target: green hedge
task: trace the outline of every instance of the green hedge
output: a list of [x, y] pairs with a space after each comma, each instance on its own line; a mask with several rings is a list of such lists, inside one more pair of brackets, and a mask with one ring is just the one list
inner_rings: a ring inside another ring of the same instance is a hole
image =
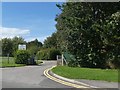
[[18, 64], [27, 64], [28, 62], [29, 57], [30, 59], [30, 55], [27, 50], [18, 50], [15, 55], [15, 63]]
[[42, 50], [38, 51], [37, 56], [38, 59], [41, 60], [47, 60], [49, 57], [47, 49], [46, 50]]
[[59, 50], [55, 49], [50, 49], [49, 54], [49, 59], [54, 60], [56, 60], [56, 56], [61, 54]]
[[56, 60], [56, 56], [61, 54], [59, 50], [52, 48], [46, 48], [48, 49], [43, 49], [39, 51], [38, 50], [37, 56], [39, 60]]

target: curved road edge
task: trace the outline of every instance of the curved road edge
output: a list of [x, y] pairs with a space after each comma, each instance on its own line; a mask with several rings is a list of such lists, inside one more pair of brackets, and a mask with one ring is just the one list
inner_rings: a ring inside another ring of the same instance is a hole
[[71, 79], [65, 78], [61, 76], [57, 75], [50, 70], [52, 69], [57, 66], [55, 65], [56, 66], [52, 66], [52, 67], [45, 70], [44, 73], [45, 76], [50, 79], [61, 84], [65, 85], [76, 88], [97, 88], [99, 87], [91, 86], [82, 82], [79, 82]]

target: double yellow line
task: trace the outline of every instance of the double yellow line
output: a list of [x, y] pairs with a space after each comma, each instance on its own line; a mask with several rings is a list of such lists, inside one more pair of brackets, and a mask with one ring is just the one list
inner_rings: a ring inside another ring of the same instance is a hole
[[80, 85], [79, 85], [68, 82], [58, 79], [52, 76], [48, 73], [51, 69], [55, 67], [56, 66], [54, 66], [50, 68], [45, 70], [44, 73], [44, 75], [48, 78], [61, 84], [65, 85], [76, 88], [91, 88], [86, 86]]

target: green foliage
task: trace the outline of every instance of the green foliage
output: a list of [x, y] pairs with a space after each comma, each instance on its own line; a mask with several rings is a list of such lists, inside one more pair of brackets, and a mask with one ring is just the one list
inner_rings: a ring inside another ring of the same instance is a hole
[[13, 44], [11, 39], [5, 38], [3, 39], [2, 40], [2, 56], [7, 56], [8, 53], [10, 55], [8, 56], [13, 56]]
[[67, 52], [64, 52], [63, 55], [68, 64], [68, 66], [73, 67], [77, 67], [78, 65], [78, 63], [74, 55], [71, 54]]
[[116, 69], [100, 69], [86, 68], [72, 67], [62, 66], [58, 66], [54, 68], [53, 67], [52, 71], [57, 74], [64, 77], [72, 79], [81, 79], [96, 80], [103, 80], [101, 81], [105, 80], [104, 81], [114, 82], [118, 82], [119, 77], [118, 74], [118, 70]]
[[37, 54], [38, 50], [42, 47], [42, 43], [40, 42], [36, 39], [27, 43], [27, 49], [31, 56], [32, 55]]
[[0, 56], [2, 56], [2, 40], [0, 40]]
[[[57, 34], [58, 41], [57, 45], [63, 52], [68, 51], [74, 55], [75, 55], [76, 60], [70, 62], [79, 62], [80, 66], [83, 67], [105, 68], [110, 68], [108, 64], [108, 62], [114, 63], [115, 66], [118, 67], [117, 63], [119, 64], [120, 61], [119, 56], [120, 54], [118, 50], [120, 49], [120, 29], [119, 31], [120, 25], [120, 17], [119, 13], [120, 9], [119, 7], [119, 3], [97, 3], [95, 2], [91, 3], [85, 2], [87, 3], [75, 2], [67, 2], [60, 6], [61, 5], [57, 5], [60, 10], [62, 11], [61, 14], [57, 15], [56, 20], [57, 22], [56, 26], [57, 30], [56, 34]], [[79, 59], [77, 58], [78, 56], [79, 58]]]
[[13, 46], [13, 52], [12, 50], [13, 54], [14, 55], [18, 49], [18, 45], [21, 44], [26, 44], [26, 43], [22, 37], [19, 37], [15, 36], [15, 37], [11, 39], [13, 44], [12, 48]]
[[36, 56], [38, 56], [36, 57], [40, 60], [48, 60], [49, 58], [49, 50], [47, 49], [43, 49], [39, 51], [38, 51]]
[[104, 34], [105, 34], [105, 38], [104, 41], [106, 41], [105, 45], [107, 49], [106, 48], [107, 52], [107, 58], [109, 61], [109, 63], [113, 64], [114, 68], [120, 68], [120, 51], [119, 53], [120, 47], [120, 11], [117, 12], [111, 15], [110, 20], [106, 21], [107, 23], [105, 26], [106, 30]]
[[43, 46], [41, 42], [40, 42], [36, 39], [27, 43], [27, 47], [33, 46], [42, 47]]
[[34, 46], [29, 46], [27, 49], [31, 56], [37, 53], [39, 49], [36, 45], [32, 45]]
[[8, 57], [0, 57], [0, 67], [16, 67], [25, 66], [25, 64], [16, 64], [14, 58], [13, 57], [9, 57], [9, 61], [8, 62]]
[[44, 47], [47, 48], [57, 48], [57, 38], [56, 33], [53, 33], [50, 37], [46, 37], [48, 38], [44, 41]]
[[29, 57], [30, 59], [30, 53], [29, 55], [28, 51], [24, 50], [19, 50], [16, 52], [15, 59], [15, 63], [18, 64], [27, 64], [28, 62]]
[[59, 50], [52, 48], [51, 50], [50, 48], [49, 55], [49, 59], [52, 60], [56, 60], [57, 55], [60, 55], [61, 54]]
[[4, 38], [1, 40], [0, 41], [1, 45], [0, 43], [2, 50], [1, 48], [2, 51], [1, 50], [0, 55], [2, 53], [2, 56], [7, 56], [9, 53], [9, 56], [15, 56], [16, 52], [18, 49], [18, 45], [21, 44], [26, 44], [27, 45], [27, 49], [31, 56], [35, 55], [40, 48], [42, 47], [42, 43], [40, 42], [36, 39], [33, 41], [26, 43], [28, 42], [24, 41], [25, 40], [21, 37], [19, 37], [15, 36], [15, 37], [11, 39], [9, 38]]
[[21, 44], [25, 44], [26, 43], [22, 37], [15, 37], [11, 39], [10, 38], [6, 38], [2, 39], [2, 56], [7, 56], [8, 53], [9, 55], [10, 56], [14, 56], [14, 53], [15, 55], [17, 48], [18, 50], [18, 45]]
[[37, 55], [38, 59], [43, 60], [56, 60], [56, 56], [59, 55], [60, 55], [60, 51], [53, 48], [45, 48], [47, 49], [42, 49], [39, 51], [38, 51]]

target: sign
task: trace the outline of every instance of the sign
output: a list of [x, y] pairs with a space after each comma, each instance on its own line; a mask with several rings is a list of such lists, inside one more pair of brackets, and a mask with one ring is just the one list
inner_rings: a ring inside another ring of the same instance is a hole
[[26, 50], [26, 45], [20, 45], [19, 43], [18, 48], [18, 50]]

